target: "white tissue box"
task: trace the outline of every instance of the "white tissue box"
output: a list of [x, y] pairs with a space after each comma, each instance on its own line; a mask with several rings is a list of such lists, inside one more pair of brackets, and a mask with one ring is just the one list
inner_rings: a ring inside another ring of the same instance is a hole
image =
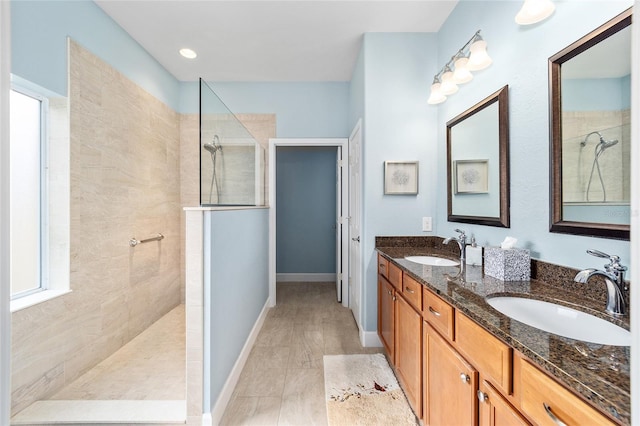
[[484, 274], [505, 281], [525, 281], [530, 279], [530, 271], [531, 267], [530, 254], [529, 250], [520, 248], [504, 249], [497, 247], [485, 247], [484, 252]]

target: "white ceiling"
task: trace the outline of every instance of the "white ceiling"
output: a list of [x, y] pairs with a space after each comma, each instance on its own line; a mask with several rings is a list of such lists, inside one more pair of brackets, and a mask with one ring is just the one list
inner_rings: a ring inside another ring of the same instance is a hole
[[[202, 0], [198, 1], [176, 0], [96, 0], [97, 4], [121, 26], [161, 64], [180, 81], [194, 81], [201, 77], [208, 81], [349, 81], [362, 43], [362, 35], [367, 32], [437, 32], [457, 4], [457, 0], [368, 1], [364, 0], [287, 0], [283, 1], [261, 0]], [[188, 47], [199, 53], [197, 59], [189, 60], [179, 55], [178, 49]]]

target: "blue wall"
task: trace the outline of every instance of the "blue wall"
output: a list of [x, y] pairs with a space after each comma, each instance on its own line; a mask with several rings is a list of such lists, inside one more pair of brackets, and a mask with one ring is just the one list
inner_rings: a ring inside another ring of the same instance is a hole
[[214, 405], [254, 325], [268, 298], [268, 213], [268, 209], [250, 209], [248, 210], [218, 211], [205, 212], [205, 235], [204, 246], [211, 249], [205, 256], [205, 311], [210, 313], [209, 321], [205, 318], [205, 324], [209, 323], [210, 369], [210, 399], [205, 401], [205, 412], [209, 411]]
[[630, 108], [630, 98], [631, 88], [630, 75], [619, 78], [587, 79], [579, 79], [563, 80], [562, 85], [563, 99], [562, 111], [614, 111], [628, 109]]
[[67, 40], [68, 36], [114, 67], [154, 96], [174, 109], [178, 109], [180, 87], [177, 80], [169, 73], [118, 25], [94, 3], [88, 0], [66, 1], [47, 1], [13, 0], [11, 4], [12, 54], [12, 73], [63, 96], [67, 96]]
[[[363, 180], [362, 204], [364, 217], [361, 229], [361, 246], [364, 271], [362, 278], [363, 297], [361, 326], [367, 331], [376, 330], [377, 306], [375, 235], [424, 235], [421, 226], [423, 216], [435, 216], [436, 154], [437, 110], [430, 107], [426, 102], [430, 85], [437, 66], [436, 60], [437, 48], [435, 34], [381, 33], [366, 33], [363, 44], [364, 106]], [[384, 162], [388, 161], [419, 161], [419, 195], [383, 195]]]
[[337, 147], [278, 147], [276, 153], [277, 204], [276, 273], [336, 273], [336, 237], [335, 233], [336, 209], [336, 161]]
[[[233, 113], [277, 113], [277, 138], [333, 137], [348, 137], [351, 128], [348, 126], [349, 82], [301, 82], [279, 83], [223, 82], [208, 82], [210, 86]], [[182, 82], [181, 87], [180, 113], [198, 113], [198, 83]]]
[[[438, 111], [438, 175], [437, 193], [438, 217], [435, 228], [440, 236], [454, 235], [453, 228], [460, 227], [476, 237], [479, 244], [496, 246], [508, 235], [517, 237], [519, 246], [529, 248], [534, 258], [577, 268], [598, 266], [598, 261], [585, 253], [585, 249], [594, 248], [621, 256], [623, 263], [629, 264], [629, 242], [569, 235], [549, 232], [549, 129], [548, 106], [548, 58], [629, 7], [633, 1], [556, 2], [556, 10], [549, 20], [530, 26], [519, 26], [513, 21], [521, 2], [486, 1], [464, 1], [459, 3], [438, 34], [439, 64], [444, 64], [477, 29], [481, 29], [494, 63], [488, 68], [475, 74], [472, 81], [462, 86], [457, 94], [450, 96], [446, 102], [432, 108]], [[446, 188], [446, 122], [506, 84], [510, 87], [509, 99], [510, 125], [511, 229], [505, 229], [447, 222], [446, 214], [447, 197]]]

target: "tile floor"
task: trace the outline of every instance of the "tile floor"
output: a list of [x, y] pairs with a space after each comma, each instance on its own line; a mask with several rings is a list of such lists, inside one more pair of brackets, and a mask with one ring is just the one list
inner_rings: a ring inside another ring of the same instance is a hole
[[143, 332], [102, 362], [51, 397], [52, 400], [176, 400], [185, 399], [186, 386], [185, 347], [185, 305], [178, 305]]
[[154, 323], [146, 330], [95, 367], [55, 394], [48, 400], [37, 401], [13, 417], [10, 423], [23, 425], [76, 424], [126, 424], [143, 423], [147, 425], [160, 423], [184, 424], [186, 414], [185, 314], [184, 305], [179, 305]]
[[230, 402], [221, 421], [221, 425], [327, 425], [324, 388], [323, 355], [369, 353], [382, 352], [382, 348], [363, 348], [359, 343], [357, 327], [351, 311], [337, 303], [335, 283], [277, 283], [277, 306], [270, 310], [241, 375]]

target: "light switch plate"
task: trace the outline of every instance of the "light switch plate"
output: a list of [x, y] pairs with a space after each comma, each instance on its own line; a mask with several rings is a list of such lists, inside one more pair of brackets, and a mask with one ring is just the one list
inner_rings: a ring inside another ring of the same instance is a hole
[[423, 217], [422, 220], [422, 229], [425, 233], [426, 232], [432, 231], [432, 218], [430, 217]]

